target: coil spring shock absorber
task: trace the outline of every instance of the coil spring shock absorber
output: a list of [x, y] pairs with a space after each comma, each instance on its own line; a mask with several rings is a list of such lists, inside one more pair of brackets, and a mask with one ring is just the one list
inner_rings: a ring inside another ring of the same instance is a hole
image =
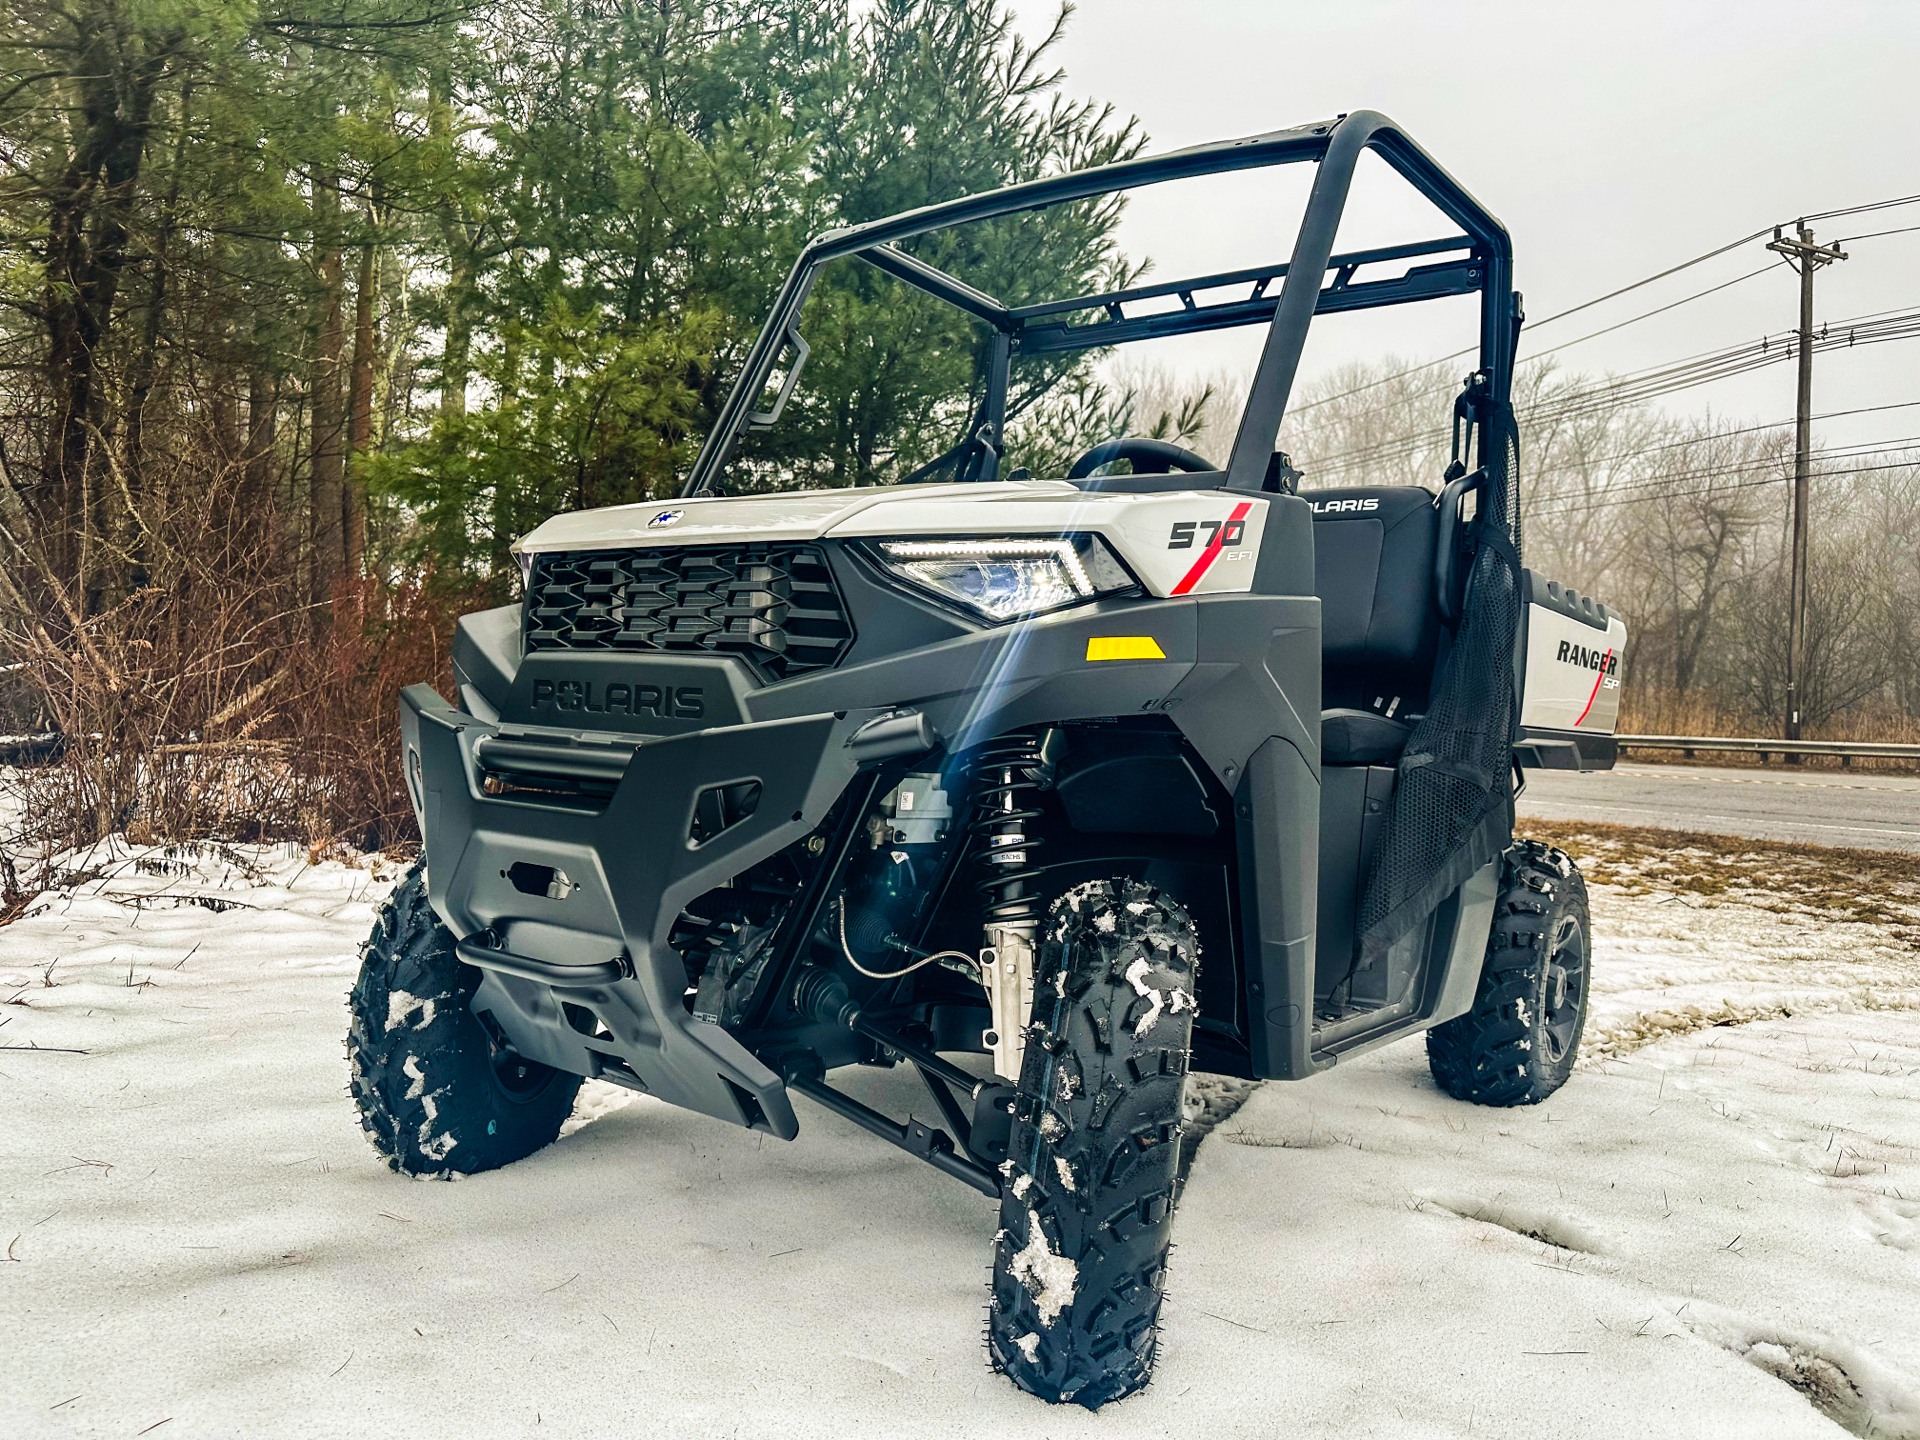
[[994, 1056], [996, 1073], [1017, 1081], [1023, 1054], [1025, 1022], [1031, 1010], [1036, 939], [1045, 897], [1038, 891], [1042, 873], [1032, 856], [1046, 841], [1033, 830], [1043, 812], [1032, 803], [1047, 763], [1042, 732], [1023, 730], [1008, 733], [978, 746], [973, 763], [974, 812], [969, 828], [981, 876], [976, 887], [981, 897], [984, 931], [980, 976], [989, 996], [992, 1024], [983, 1039]]

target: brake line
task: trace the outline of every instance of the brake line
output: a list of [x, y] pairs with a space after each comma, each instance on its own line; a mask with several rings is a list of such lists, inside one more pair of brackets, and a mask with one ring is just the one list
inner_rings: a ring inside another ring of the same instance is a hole
[[869, 978], [884, 980], [901, 978], [931, 964], [950, 958], [962, 960], [978, 969], [979, 957], [961, 951], [949, 950], [926, 955], [905, 968], [890, 972], [878, 972], [867, 968], [853, 955], [846, 937], [846, 900], [843, 894], [838, 899], [838, 938], [843, 955], [856, 971]]

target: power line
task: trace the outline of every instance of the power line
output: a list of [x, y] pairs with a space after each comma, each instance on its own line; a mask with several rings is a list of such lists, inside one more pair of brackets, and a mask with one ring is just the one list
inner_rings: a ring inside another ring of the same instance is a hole
[[[1783, 362], [1795, 356], [1800, 349], [1795, 343], [1772, 344], [1773, 336], [1751, 342], [1689, 364], [1678, 364], [1615, 384], [1598, 385], [1557, 402], [1545, 418], [1562, 419], [1631, 404], [1638, 404], [1675, 392]], [[1920, 337], [1920, 311], [1911, 311], [1882, 321], [1850, 325], [1842, 321], [1843, 335], [1831, 323], [1806, 347], [1809, 353]]]
[[[1769, 465], [1784, 464], [1783, 458], [1778, 456], [1706, 465], [1699, 468], [1670, 471], [1634, 480], [1614, 482], [1603, 487], [1609, 492], [1648, 489], [1684, 480], [1706, 479], [1724, 475], [1744, 474]], [[1920, 444], [1920, 436], [1908, 436], [1886, 441], [1864, 442], [1860, 445], [1836, 447], [1819, 452], [1825, 461], [1856, 460], [1879, 454], [1912, 454]], [[1547, 500], [1566, 497], [1546, 496]]]
[[1868, 212], [1897, 207], [1920, 202], [1920, 194], [1874, 202], [1868, 204], [1816, 213], [1798, 217], [1801, 223], [1810, 221]]
[[[1638, 281], [1530, 324], [1526, 327], [1529, 332], [1633, 291], [1731, 251], [1766, 235], [1775, 227], [1769, 226], [1734, 241]], [[1413, 374], [1475, 354], [1478, 349], [1476, 345], [1333, 395], [1292, 407], [1289, 414], [1298, 414], [1384, 385]], [[1806, 220], [1821, 219], [1885, 209], [1920, 202], [1920, 195], [1890, 199], [1806, 216]], [[1887, 231], [1880, 234], [1905, 233], [1900, 231]], [[1648, 316], [1662, 312], [1657, 311], [1646, 312]], [[1872, 235], [1852, 238], [1877, 238]], [[1596, 334], [1610, 333], [1602, 330]]]
[[[1837, 418], [1867, 413], [1875, 413], [1892, 409], [1909, 408], [1920, 405], [1920, 401], [1907, 401], [1817, 414], [1810, 418], [1817, 420]], [[1756, 428], [1771, 428], [1764, 426]]]
[[[1770, 271], [1774, 267], [1770, 264], [1737, 279], [1699, 292], [1668, 305], [1632, 318], [1617, 325], [1565, 343], [1541, 354], [1527, 357], [1519, 363], [1531, 363], [1559, 350], [1588, 339], [1609, 333], [1624, 326], [1661, 313], [1665, 310], [1673, 308], [1745, 280]], [[1356, 388], [1297, 408], [1297, 410], [1311, 409], [1318, 405], [1329, 403], [1334, 400], [1343, 398], [1415, 373], [1474, 352], [1470, 351], [1460, 351], [1436, 361], [1430, 362], [1401, 371], [1377, 381]], [[1362, 455], [1374, 448], [1391, 444], [1398, 440], [1412, 439], [1415, 435], [1410, 434], [1377, 442], [1370, 446], [1363, 446], [1354, 451], [1341, 452], [1327, 459], [1339, 459], [1351, 455]], [[1836, 322], [1845, 325], [1856, 325], [1886, 315], [1895, 314], [1894, 310], [1893, 311], [1872, 312], [1847, 321]], [[1445, 381], [1438, 385], [1416, 392], [1416, 396], [1439, 393], [1452, 388], [1452, 381]], [[1679, 364], [1687, 361], [1725, 353], [1723, 350], [1697, 352], [1672, 364]], [[1786, 343], [1789, 332], [1782, 331], [1780, 337], [1782, 343]], [[1773, 336], [1767, 336], [1762, 339], [1763, 346], [1772, 340]], [[1425, 436], [1428, 432], [1423, 429], [1418, 435]], [[1420, 446], [1414, 447], [1415, 451], [1424, 447], [1424, 443]]]
[[[1644, 503], [1649, 500], [1684, 499], [1784, 483], [1792, 480], [1791, 476], [1757, 478], [1729, 485], [1711, 486], [1654, 497], [1632, 496], [1596, 501], [1577, 506], [1530, 510], [1529, 518], [1543, 518], [1559, 515], [1584, 513], [1631, 503]], [[1833, 478], [1889, 470], [1908, 470], [1920, 468], [1920, 461], [1905, 461], [1821, 472], [1817, 478]]]
[[[1783, 430], [1794, 423], [1793, 416], [1776, 421], [1704, 433], [1602, 456], [1586, 458], [1579, 463], [1587, 465], [1600, 465], [1635, 459], [1668, 450], [1709, 445], [1724, 439], [1771, 430]], [[1821, 420], [1920, 406], [1920, 400], [1820, 413], [1812, 419]], [[1860, 449], [1866, 446], [1895, 447], [1910, 439], [1920, 444], [1919, 436], [1830, 447], [1821, 453], [1828, 454]]]
[[1813, 453], [1817, 456], [1857, 458], [1858, 454], [1901, 451], [1920, 446], [1920, 435], [1884, 438], [1877, 440], [1822, 447]]
[[1585, 341], [1605, 335], [1699, 299], [1774, 270], [1777, 262], [1771, 263], [1733, 279], [1610, 326], [1529, 356], [1519, 363], [1530, 363]]
[[[1667, 472], [1648, 477], [1611, 483], [1604, 488], [1609, 495], [1650, 490], [1682, 481], [1710, 479], [1721, 476], [1746, 474], [1763, 465], [1783, 463], [1779, 457]], [[1917, 458], [1901, 462], [1897, 469], [1907, 465], [1920, 466], [1920, 434], [1824, 448], [1819, 453], [1824, 460], [1855, 460], [1878, 454], [1914, 454]], [[1704, 445], [1727, 436], [1750, 433], [1758, 429], [1782, 428], [1788, 421], [1779, 426], [1751, 427], [1646, 447], [1588, 460], [1589, 465], [1636, 459], [1680, 446]], [[1837, 415], [1900, 407], [1889, 406], [1833, 413]], [[1549, 514], [1562, 513], [1560, 506], [1532, 513]], [[1554, 501], [1570, 497], [1548, 495], [1544, 503], [1552, 506]], [[1850, 474], [1856, 471], [1823, 470], [1819, 474]], [[1786, 477], [1778, 476], [1752, 483], [1771, 483]], [[1627, 498], [1665, 498], [1635, 495]]]
[[[1618, 391], [1626, 387], [1659, 384], [1734, 363], [1750, 369], [1776, 363], [1795, 354], [1796, 331], [1786, 330], [1762, 335], [1759, 339], [1690, 355], [1603, 380], [1554, 401], [1556, 405]], [[1904, 338], [1920, 321], [1920, 310], [1891, 310], [1825, 323], [1813, 340], [1812, 349], [1838, 348], [1872, 342], [1880, 338]]]
[[1920, 231], [1920, 226], [1915, 226], [1851, 236], [1841, 238], [1835, 244], [1845, 244], [1868, 238], [1876, 238]]
[[1559, 506], [1537, 505], [1528, 508], [1528, 519], [1533, 521], [1565, 515], [1579, 514], [1631, 504], [1663, 499], [1685, 499], [1786, 483], [1792, 477], [1782, 475], [1756, 478], [1727, 485], [1710, 485], [1691, 490], [1672, 492], [1663, 496], [1614, 496], [1577, 505]]
[[[1581, 513], [1632, 503], [1644, 503], [1650, 500], [1682, 499], [1786, 483], [1794, 477], [1784, 475], [1758, 478], [1729, 485], [1709, 486], [1657, 496], [1626, 496], [1595, 501], [1575, 506], [1529, 509], [1529, 519]], [[1821, 470], [1815, 478], [1832, 478], [1890, 470], [1907, 470], [1920, 469], [1920, 459], [1856, 467], [1842, 470]]]
[[1475, 345], [1432, 361], [1422, 363], [1407, 369], [1336, 394], [1290, 408], [1289, 415], [1296, 414], [1355, 395], [1419, 372], [1477, 353], [1479, 346]]
[[[1589, 463], [1603, 463], [1616, 459], [1626, 459], [1663, 450], [1709, 443], [1724, 438], [1786, 427], [1794, 423], [1794, 417], [1787, 417], [1780, 420], [1725, 430], [1718, 430], [1604, 457]], [[1812, 419], [1821, 420], [1920, 406], [1920, 400], [1916, 400], [1816, 414]]]
[[[1794, 423], [1793, 416], [1776, 421], [1722, 430], [1717, 430], [1598, 457], [1588, 457], [1580, 463], [1589, 465], [1608, 464], [1674, 449], [1708, 445], [1727, 438], [1784, 428]], [[1920, 400], [1822, 413], [1811, 418], [1821, 420], [1920, 406]], [[1903, 442], [1873, 441], [1860, 444], [1897, 444]], [[1857, 445], [1832, 447], [1837, 450], [1858, 449]]]
[[[1743, 237], [1739, 240], [1722, 246], [1638, 281], [1540, 320], [1529, 323], [1525, 329], [1529, 332], [1633, 291], [1682, 271], [1707, 260], [1715, 258], [1765, 235], [1769, 232], [1769, 227]], [[1377, 387], [1412, 374], [1477, 353], [1477, 344], [1432, 361], [1425, 362], [1400, 372], [1335, 395], [1294, 407], [1292, 413], [1300, 413]], [[1661, 312], [1655, 311], [1648, 314], [1656, 314]]]
[[[1607, 484], [1604, 489], [1609, 494], [1650, 490], [1681, 481], [1709, 479], [1725, 475], [1746, 474], [1770, 464], [1784, 463], [1780, 456], [1769, 459], [1756, 459], [1741, 463], [1709, 465], [1696, 469], [1682, 469], [1636, 479]], [[1858, 445], [1836, 447], [1818, 452], [1826, 460], [1856, 460], [1879, 454], [1920, 454], [1920, 436], [1908, 436], [1885, 441], [1863, 442]], [[1548, 495], [1544, 503], [1570, 497]], [[1920, 464], [1920, 459], [1903, 463]], [[1842, 472], [1820, 471], [1824, 474]]]
[[[1567, 420], [1646, 402], [1679, 391], [1783, 362], [1794, 355], [1794, 332], [1785, 331], [1717, 350], [1700, 352], [1552, 397], [1523, 416], [1530, 426]], [[1812, 350], [1851, 348], [1920, 336], [1920, 310], [1879, 312], [1827, 324], [1813, 342]], [[1362, 465], [1410, 457], [1440, 441], [1431, 426], [1330, 455], [1314, 462], [1315, 473], [1349, 471]]]
[[1773, 227], [1769, 226], [1727, 244], [1609, 293], [1562, 311], [1536, 323], [1535, 328], [1562, 319], [1633, 291], [1731, 251], [1766, 235]]
[[[1633, 374], [1648, 373], [1669, 364], [1675, 365], [1726, 353], [1749, 343], [1758, 343], [1770, 347], [1776, 340], [1784, 344], [1796, 333], [1789, 328], [1777, 332], [1766, 332], [1758, 342], [1739, 342], [1734, 345], [1693, 352], [1674, 361], [1657, 363]], [[1869, 312], [1841, 320], [1825, 322], [1822, 333], [1831, 331], [1834, 327], [1855, 328], [1873, 322], [1880, 322], [1892, 317], [1905, 317], [1919, 312], [1894, 307], [1877, 312]]]

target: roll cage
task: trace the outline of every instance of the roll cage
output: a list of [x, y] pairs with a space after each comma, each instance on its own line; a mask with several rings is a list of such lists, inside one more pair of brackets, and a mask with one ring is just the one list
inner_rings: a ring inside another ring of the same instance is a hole
[[[995, 454], [1005, 426], [1009, 372], [1014, 357], [1088, 350], [1142, 340], [1257, 324], [1270, 326], [1235, 437], [1223, 489], [1262, 490], [1313, 316], [1468, 294], [1480, 295], [1479, 370], [1488, 400], [1506, 406], [1522, 309], [1512, 285], [1512, 247], [1505, 227], [1386, 115], [1362, 110], [1327, 121], [1046, 178], [823, 233], [809, 242], [790, 271], [681, 493], [693, 497], [711, 490], [743, 433], [776, 420], [807, 356], [797, 321], [818, 272], [829, 261], [855, 256], [989, 325], [985, 394], [962, 447], [985, 435]], [[1013, 307], [902, 250], [899, 242], [946, 227], [993, 219], [1167, 181], [1311, 161], [1319, 167], [1287, 262]], [[1332, 249], [1360, 154], [1370, 149], [1459, 226], [1462, 233], [1444, 238], [1335, 254]], [[767, 413], [752, 409], [789, 344], [796, 350], [780, 392]], [[1389, 278], [1355, 279], [1367, 267], [1429, 256], [1444, 257]], [[1173, 296], [1181, 309], [1130, 315], [1127, 307]], [[1201, 298], [1204, 292], [1248, 287], [1239, 297]], [[976, 478], [993, 478], [994, 467], [981, 467]]]

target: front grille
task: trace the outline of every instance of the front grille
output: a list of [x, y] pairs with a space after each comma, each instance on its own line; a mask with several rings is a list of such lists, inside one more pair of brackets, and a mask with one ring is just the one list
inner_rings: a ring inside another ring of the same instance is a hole
[[534, 557], [526, 606], [526, 649], [740, 655], [766, 680], [787, 679], [837, 665], [853, 639], [853, 629], [821, 549], [812, 544], [750, 544], [738, 546], [543, 554]]

